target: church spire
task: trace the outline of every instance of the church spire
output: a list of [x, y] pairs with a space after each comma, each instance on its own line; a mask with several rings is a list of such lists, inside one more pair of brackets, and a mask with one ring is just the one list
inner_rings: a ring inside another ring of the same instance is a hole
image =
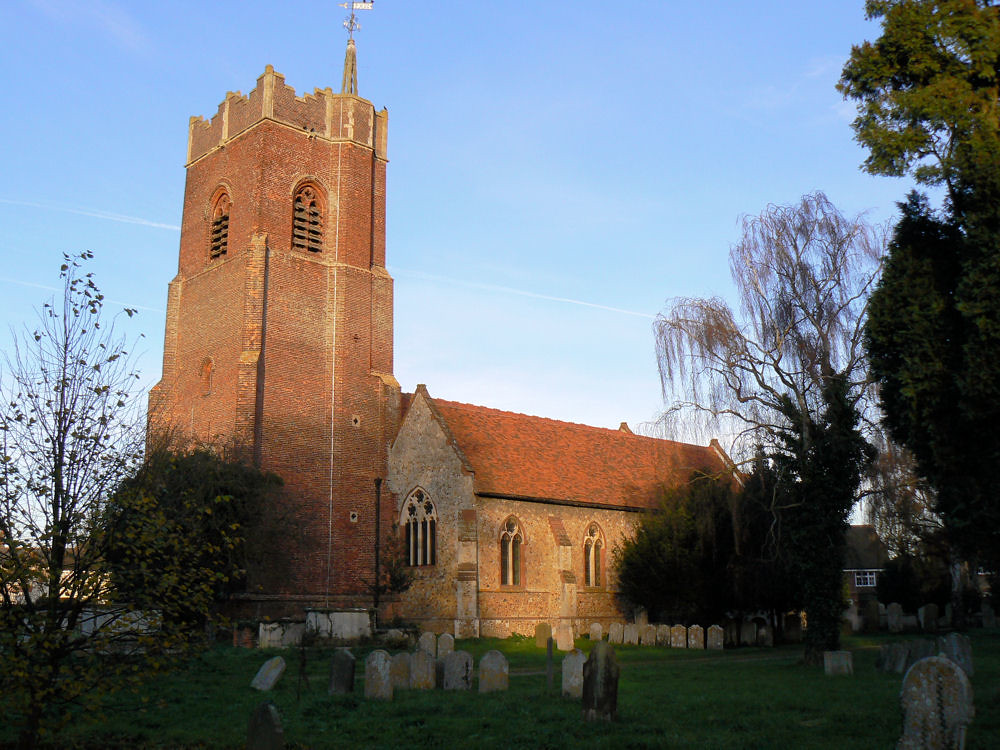
[[352, 37], [348, 42], [346, 53], [343, 73], [341, 94], [345, 94], [358, 95], [356, 47]]

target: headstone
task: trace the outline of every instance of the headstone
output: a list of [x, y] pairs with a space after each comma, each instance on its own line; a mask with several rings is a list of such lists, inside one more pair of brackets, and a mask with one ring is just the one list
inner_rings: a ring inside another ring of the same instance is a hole
[[410, 653], [402, 652], [393, 655], [391, 658], [390, 669], [390, 677], [394, 691], [398, 689], [409, 689], [410, 679], [411, 657]]
[[739, 638], [739, 646], [752, 646], [756, 645], [757, 637], [757, 623], [753, 621], [744, 621], [740, 623]]
[[417, 644], [417, 648], [426, 653], [433, 658], [436, 658], [437, 654], [437, 638], [435, 634], [431, 632], [425, 632], [420, 635]]
[[262, 691], [270, 691], [276, 684], [284, 672], [286, 667], [285, 660], [279, 655], [268, 660], [262, 665], [250, 684], [252, 688]]
[[634, 622], [641, 628], [648, 624], [648, 613], [645, 608], [639, 607], [634, 612]]
[[407, 638], [404, 632], [399, 629], [389, 629], [384, 636], [386, 643], [395, 647], [407, 647]]
[[370, 699], [387, 700], [392, 700], [393, 694], [393, 682], [391, 676], [391, 658], [387, 651], [379, 649], [370, 653], [365, 661], [365, 697]]
[[454, 651], [454, 636], [448, 633], [444, 633], [439, 636], [437, 642], [437, 658], [442, 659]]
[[508, 690], [509, 682], [509, 666], [506, 658], [500, 651], [490, 650], [481, 658], [479, 666], [479, 692], [483, 693]]
[[928, 657], [937, 655], [936, 642], [928, 639], [916, 639], [906, 642], [907, 650], [907, 657], [904, 672], [912, 667], [916, 662]]
[[443, 658], [443, 674], [442, 687], [446, 690], [470, 690], [472, 683], [473, 661], [471, 654], [462, 650], [449, 653]]
[[874, 599], [867, 599], [863, 605], [863, 630], [868, 633], [877, 632], [880, 628], [880, 614], [878, 601]]
[[670, 647], [670, 627], [665, 624], [659, 624], [657, 627], [657, 646]]
[[881, 645], [876, 664], [877, 670], [887, 673], [895, 673], [902, 674], [905, 670], [907, 666], [907, 659], [909, 650], [906, 643], [897, 642]]
[[932, 603], [921, 607], [918, 611], [918, 618], [921, 629], [925, 632], [936, 632], [938, 619], [938, 608], [936, 604]]
[[797, 613], [789, 613], [784, 616], [782, 637], [785, 643], [801, 643], [803, 639], [801, 616]]
[[704, 631], [700, 625], [693, 625], [688, 628], [687, 635], [687, 649], [693, 649], [704, 650], [705, 646]]
[[274, 703], [268, 701], [259, 705], [252, 713], [249, 721], [247, 745], [247, 750], [284, 750], [285, 744], [282, 724], [280, 716]]
[[957, 664], [970, 678], [974, 676], [974, 669], [971, 642], [968, 637], [959, 633], [953, 632], [937, 638], [937, 650], [939, 654], [944, 656]]
[[436, 659], [424, 650], [418, 649], [410, 657], [410, 689], [419, 690], [434, 690], [436, 682]]
[[623, 641], [625, 645], [638, 645], [639, 638], [638, 637], [638, 625], [629, 622], [624, 628]]
[[546, 622], [538, 623], [535, 628], [535, 646], [542, 649], [546, 648], [546, 643], [548, 638], [552, 637], [552, 632], [551, 625]]
[[656, 646], [656, 625], [648, 624], [642, 628], [640, 639], [641, 646]]
[[707, 648], [710, 650], [722, 650], [724, 647], [724, 631], [722, 627], [716, 624], [712, 624], [707, 631]]
[[902, 606], [898, 603], [889, 603], [887, 610], [887, 625], [890, 633], [899, 633], [903, 631], [902, 618], [903, 613]]
[[617, 697], [619, 669], [613, 647], [608, 643], [602, 641], [595, 645], [583, 667], [582, 715], [585, 721], [605, 720], [610, 721], [615, 719], [617, 712]]
[[997, 619], [993, 608], [990, 603], [985, 600], [981, 604], [982, 622], [983, 628], [997, 628]]
[[556, 645], [559, 651], [571, 651], [574, 647], [574, 639], [572, 626], [568, 624], [559, 624], [556, 629]]
[[338, 648], [332, 656], [328, 693], [333, 694], [345, 694], [352, 693], [354, 688], [356, 661], [348, 648]]
[[678, 624], [671, 628], [671, 642], [670, 644], [672, 648], [687, 648], [687, 629], [682, 625]]
[[824, 651], [824, 671], [826, 675], [853, 675], [853, 661], [851, 651], [839, 650], [841, 651]]
[[612, 622], [609, 627], [609, 634], [608, 641], [612, 644], [619, 644], [623, 643], [623, 632], [624, 628], [622, 622]]
[[729, 647], [736, 647], [740, 645], [741, 621], [734, 619], [726, 619], [723, 626], [724, 630], [724, 646]]
[[769, 624], [758, 622], [757, 625], [757, 636], [756, 645], [760, 647], [773, 647], [774, 643], [773, 630]]
[[586, 660], [582, 650], [574, 649], [563, 658], [562, 665], [562, 682], [561, 695], [576, 698], [581, 698], [583, 689], [583, 668]]
[[597, 641], [603, 639], [603, 628], [601, 623], [595, 622], [590, 624], [589, 631], [589, 637], [591, 641]]
[[897, 750], [911, 750], [964, 748], [966, 730], [974, 716], [973, 692], [969, 678], [960, 667], [947, 658], [932, 656], [920, 660], [908, 670], [903, 680], [901, 699], [904, 716], [902, 736], [897, 746]]

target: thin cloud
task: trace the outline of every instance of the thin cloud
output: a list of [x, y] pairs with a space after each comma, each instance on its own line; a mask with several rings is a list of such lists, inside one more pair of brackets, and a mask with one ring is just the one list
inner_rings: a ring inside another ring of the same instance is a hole
[[93, 209], [75, 208], [25, 201], [0, 198], [0, 203], [12, 205], [58, 211], [123, 223], [143, 226], [180, 232], [181, 226], [151, 221], [146, 219]]
[[123, 8], [115, 3], [101, 0], [30, 0], [31, 4], [55, 21], [76, 26], [89, 26], [113, 40], [121, 47], [137, 53], [148, 54], [151, 44], [149, 36], [135, 19]]

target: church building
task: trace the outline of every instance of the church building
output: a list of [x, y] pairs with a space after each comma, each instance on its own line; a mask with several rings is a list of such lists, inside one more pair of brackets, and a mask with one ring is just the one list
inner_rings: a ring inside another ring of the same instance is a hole
[[150, 393], [150, 433], [168, 431], [205, 444], [237, 444], [252, 452], [254, 463], [284, 478], [287, 529], [277, 545], [285, 564], [252, 582], [241, 603], [247, 616], [301, 616], [307, 608], [372, 607], [375, 569], [391, 549], [403, 556], [414, 581], [406, 592], [382, 596], [380, 618], [398, 616], [427, 630], [463, 636], [531, 633], [538, 622], [571, 626], [577, 633], [589, 623], [627, 618], [616, 595], [611, 552], [634, 527], [640, 513], [655, 507], [665, 489], [687, 481], [694, 472], [725, 474], [731, 465], [716, 441], [703, 447], [634, 435], [625, 424], [614, 431], [443, 400], [422, 385], [404, 394], [393, 374], [393, 281], [386, 269], [387, 113], [358, 95], [355, 42], [349, 40], [340, 93], [327, 88], [300, 97], [269, 65], [249, 95], [229, 92], [211, 119], [190, 119], [178, 274], [169, 284], [162, 378]]

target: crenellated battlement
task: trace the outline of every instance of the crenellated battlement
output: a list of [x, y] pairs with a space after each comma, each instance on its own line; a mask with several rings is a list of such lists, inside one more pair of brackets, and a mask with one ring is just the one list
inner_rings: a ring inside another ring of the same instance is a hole
[[188, 166], [213, 150], [219, 148], [260, 122], [270, 120], [307, 132], [309, 136], [330, 141], [348, 141], [374, 149], [377, 158], [386, 159], [388, 110], [376, 112], [371, 102], [352, 94], [334, 94], [331, 88], [315, 89], [313, 93], [298, 97], [294, 88], [286, 84], [284, 76], [267, 65], [264, 73], [258, 78], [256, 86], [247, 97], [238, 92], [228, 92], [212, 119], [195, 116], [190, 118], [187, 162]]

